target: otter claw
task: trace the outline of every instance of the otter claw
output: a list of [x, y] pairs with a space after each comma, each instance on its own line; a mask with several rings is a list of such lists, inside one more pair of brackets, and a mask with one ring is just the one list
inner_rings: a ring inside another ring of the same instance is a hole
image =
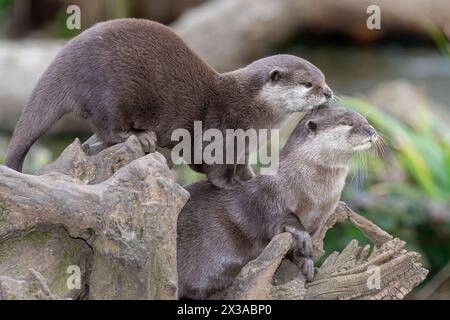
[[305, 231], [295, 230], [294, 236], [297, 241], [297, 249], [302, 256], [308, 257], [312, 256], [312, 250], [313, 252], [312, 245], [312, 241], [310, 236], [308, 232]]
[[141, 144], [142, 148], [145, 153], [152, 153], [156, 151], [157, 145], [157, 140], [156, 133], [152, 131], [145, 131], [136, 135], [138, 139]]
[[312, 279], [313, 281], [315, 271], [314, 264], [313, 260], [310, 258], [302, 257], [304, 258], [300, 258], [298, 262], [298, 266], [300, 270], [305, 277], [307, 282], [312, 282]]

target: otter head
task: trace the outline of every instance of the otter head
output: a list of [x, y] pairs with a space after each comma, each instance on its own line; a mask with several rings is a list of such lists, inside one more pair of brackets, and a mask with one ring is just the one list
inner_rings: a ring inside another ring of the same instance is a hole
[[332, 91], [325, 82], [325, 78], [322, 72], [315, 66], [311, 63], [298, 57], [290, 55], [276, 55], [267, 58], [261, 59], [253, 63], [254, 67], [258, 67], [264, 70], [264, 83], [258, 97], [264, 102], [273, 108], [278, 109], [286, 113], [310, 111], [316, 107], [323, 105], [332, 99], [333, 95]]
[[344, 108], [337, 107], [333, 108], [319, 108], [311, 112], [304, 117], [297, 128], [299, 129], [298, 135], [302, 136], [303, 148], [303, 152], [307, 151], [308, 156], [319, 163], [323, 165], [333, 166], [346, 165], [352, 156], [356, 153], [370, 149], [377, 139], [377, 134], [375, 130], [361, 114]]

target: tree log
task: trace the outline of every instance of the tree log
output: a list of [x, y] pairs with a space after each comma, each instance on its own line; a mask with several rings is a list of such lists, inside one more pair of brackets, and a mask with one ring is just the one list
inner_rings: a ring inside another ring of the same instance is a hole
[[114, 146], [94, 156], [85, 155], [78, 140], [68, 147], [59, 159], [39, 176], [21, 174], [4, 166], [0, 166], [0, 243], [7, 239], [28, 233], [40, 227], [63, 226], [69, 237], [83, 240], [93, 251], [88, 283], [90, 299], [107, 299], [173, 299], [177, 297], [176, 240], [176, 225], [177, 215], [188, 198], [188, 193], [174, 182], [163, 156], [157, 153], [138, 158], [144, 154], [136, 137], [131, 137], [125, 143]]
[[[176, 184], [163, 156], [157, 153], [145, 155], [136, 137], [132, 136], [126, 142], [107, 148], [103, 146], [86, 144], [82, 146], [77, 138], [55, 162], [34, 175], [25, 175], [0, 165], [0, 298], [7, 299], [177, 299], [176, 240], [176, 223], [178, 214], [188, 198], [188, 192]], [[260, 256], [246, 265], [229, 288], [212, 296], [216, 298], [249, 299], [401, 299], [426, 277], [427, 271], [419, 263], [419, 254], [405, 250], [403, 241], [396, 239], [366, 219], [356, 214], [341, 202], [326, 224], [314, 237], [314, 257], [318, 260], [323, 254], [323, 240], [327, 230], [339, 221], [348, 220], [361, 230], [375, 245], [371, 253], [369, 246], [361, 247], [353, 239], [341, 253], [332, 253], [318, 269], [313, 282], [305, 285], [305, 280], [294, 265], [284, 258], [293, 245], [292, 235], [286, 233], [276, 236]], [[80, 266], [83, 286], [75, 290], [67, 288], [67, 268], [70, 264]], [[367, 270], [378, 266], [379, 284], [370, 285], [372, 273]]]
[[314, 246], [314, 256], [316, 260], [323, 255], [323, 239], [327, 230], [339, 221], [348, 220], [366, 235], [374, 244], [372, 251], [369, 246], [359, 247], [357, 240], [352, 240], [341, 253], [334, 252], [326, 258], [320, 268], [316, 268], [316, 274], [312, 283], [305, 283], [305, 279], [296, 266], [283, 258], [290, 250], [294, 242], [293, 237], [288, 233], [280, 234], [274, 238], [259, 257], [246, 265], [229, 288], [214, 296], [214, 298], [241, 299], [351, 299], [402, 299], [415, 287], [424, 280], [428, 272], [420, 263], [420, 254], [413, 252], [409, 252], [404, 249], [405, 242], [393, 237], [368, 220], [353, 212], [344, 202], [340, 202], [337, 208], [324, 227], [313, 240]]

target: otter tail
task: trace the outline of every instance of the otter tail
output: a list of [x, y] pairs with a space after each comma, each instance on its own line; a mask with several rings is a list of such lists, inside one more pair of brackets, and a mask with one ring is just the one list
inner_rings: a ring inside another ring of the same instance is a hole
[[66, 112], [58, 105], [53, 104], [45, 97], [40, 98], [33, 95], [29, 102], [23, 111], [14, 132], [6, 153], [5, 165], [17, 171], [22, 171], [22, 168], [25, 157], [33, 143], [51, 128], [55, 122], [59, 120]]

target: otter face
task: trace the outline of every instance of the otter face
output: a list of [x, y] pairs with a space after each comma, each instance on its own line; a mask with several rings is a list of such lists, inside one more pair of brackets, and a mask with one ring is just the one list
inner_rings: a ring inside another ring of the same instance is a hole
[[267, 79], [261, 90], [259, 97], [274, 108], [280, 108], [285, 112], [289, 113], [296, 112], [304, 112], [309, 111], [328, 102], [332, 99], [333, 95], [332, 91], [325, 82], [325, 78], [322, 72], [312, 64], [305, 60], [292, 56], [283, 55], [285, 61], [278, 59], [278, 64], [270, 68], [268, 72]]
[[325, 158], [334, 159], [340, 158], [344, 160], [356, 153], [370, 149], [377, 139], [377, 134], [375, 130], [367, 121], [363, 116], [356, 112], [342, 108], [335, 108], [325, 109], [321, 108], [310, 115], [305, 120], [304, 125], [308, 131], [307, 140], [322, 156], [328, 155]]

